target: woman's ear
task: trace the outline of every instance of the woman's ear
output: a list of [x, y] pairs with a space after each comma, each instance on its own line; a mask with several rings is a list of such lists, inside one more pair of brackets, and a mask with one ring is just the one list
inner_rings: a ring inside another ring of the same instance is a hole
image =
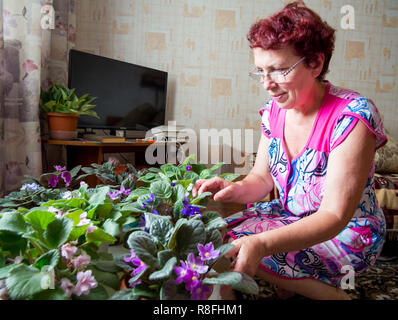
[[313, 78], [317, 78], [322, 71], [325, 60], [325, 55], [322, 53], [317, 53], [317, 62], [314, 62], [310, 64], [310, 65], [312, 69], [312, 75], [315, 77]]

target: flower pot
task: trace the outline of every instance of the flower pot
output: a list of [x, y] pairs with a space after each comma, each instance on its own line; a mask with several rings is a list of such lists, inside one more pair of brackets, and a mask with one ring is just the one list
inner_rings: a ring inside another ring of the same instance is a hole
[[73, 114], [53, 113], [49, 112], [47, 114], [50, 136], [52, 139], [61, 140], [74, 140], [77, 136], [77, 129], [76, 131], [79, 115]]

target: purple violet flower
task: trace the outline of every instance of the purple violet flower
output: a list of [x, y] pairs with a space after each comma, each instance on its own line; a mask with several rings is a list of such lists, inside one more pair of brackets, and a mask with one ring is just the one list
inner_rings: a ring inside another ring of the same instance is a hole
[[153, 214], [158, 215], [159, 215], [158, 211], [154, 209], [153, 210]]
[[198, 257], [195, 257], [193, 253], [190, 253], [188, 256], [188, 265], [191, 270], [198, 273], [199, 274], [203, 274], [207, 272], [208, 268], [208, 266], [204, 265], [202, 260]]
[[116, 200], [119, 199], [119, 191], [115, 190], [117, 191], [112, 192], [108, 192], [107, 194], [112, 200]]
[[66, 170], [66, 166], [63, 167], [58, 165], [55, 165], [54, 167], [56, 171], [61, 172], [65, 170]]
[[190, 171], [192, 168], [192, 166], [191, 165], [187, 165], [186, 167], [186, 171]]
[[218, 258], [220, 251], [218, 250], [214, 250], [214, 247], [212, 242], [208, 242], [204, 247], [202, 244], [198, 244], [197, 247], [199, 251], [199, 254], [201, 258], [203, 261], [210, 260]]
[[185, 283], [184, 279], [191, 276], [192, 272], [184, 261], [180, 260], [181, 267], [177, 266], [174, 266], [174, 271], [178, 276], [176, 280], [175, 281], [176, 284], [179, 284], [184, 281]]
[[211, 292], [211, 288], [208, 286], [202, 286], [202, 284], [200, 282], [196, 287], [191, 290], [191, 299], [194, 300], [207, 300], [207, 297], [210, 292]]
[[72, 179], [71, 174], [67, 171], [61, 173], [61, 177], [64, 181], [66, 186], [70, 186], [69, 185]]
[[171, 186], [174, 187], [176, 184], [176, 182], [172, 182]]
[[135, 287], [135, 286], [140, 284], [142, 283], [141, 279], [137, 279], [136, 281], [130, 282], [129, 280], [129, 287], [131, 288]]
[[184, 280], [186, 287], [185, 285], [186, 290], [190, 291], [200, 284], [200, 279], [199, 281], [198, 273], [193, 271], [189, 269], [188, 275], [187, 276]]
[[130, 250], [130, 257], [127, 257], [123, 258], [123, 261], [127, 263], [132, 263], [132, 260], [136, 258], [136, 256], [133, 250]]
[[124, 195], [127, 196], [130, 194], [131, 190], [129, 189], [124, 189], [126, 188], [122, 185], [120, 190], [119, 193]]
[[133, 259], [132, 262], [137, 268], [133, 271], [133, 275], [135, 276], [142, 272], [147, 266], [139, 257], [137, 257]]
[[58, 176], [54, 175], [52, 176], [51, 176], [48, 182], [48, 184], [52, 186], [54, 188], [55, 188], [58, 182]]

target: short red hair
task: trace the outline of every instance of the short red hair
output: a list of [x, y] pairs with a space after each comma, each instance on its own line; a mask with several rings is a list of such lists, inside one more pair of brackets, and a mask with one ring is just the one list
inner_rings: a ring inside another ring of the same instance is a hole
[[317, 78], [322, 81], [325, 75], [328, 71], [329, 63], [334, 49], [335, 33], [335, 29], [329, 26], [326, 21], [322, 21], [321, 17], [316, 13], [308, 8], [301, 2], [296, 1], [287, 5], [281, 10], [269, 17], [261, 20], [252, 25], [247, 37], [250, 43], [250, 48], [261, 48], [264, 50], [276, 50], [284, 48], [292, 45], [298, 56], [306, 57], [305, 62], [307, 67], [311, 64], [318, 64], [317, 53], [323, 53], [325, 57], [324, 65], [320, 74]]

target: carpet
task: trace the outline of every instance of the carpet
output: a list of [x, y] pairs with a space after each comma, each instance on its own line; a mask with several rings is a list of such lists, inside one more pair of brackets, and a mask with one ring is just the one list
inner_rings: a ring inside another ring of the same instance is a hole
[[[380, 257], [375, 263], [374, 265], [361, 273], [357, 274], [355, 278], [355, 289], [347, 290], [346, 291], [353, 300], [398, 300], [398, 257]], [[275, 291], [272, 285], [264, 280], [258, 278], [254, 278], [260, 287], [260, 291], [259, 295], [250, 295], [242, 294], [242, 300], [280, 300]], [[309, 300], [309, 299], [300, 295], [295, 295], [287, 300]]]

